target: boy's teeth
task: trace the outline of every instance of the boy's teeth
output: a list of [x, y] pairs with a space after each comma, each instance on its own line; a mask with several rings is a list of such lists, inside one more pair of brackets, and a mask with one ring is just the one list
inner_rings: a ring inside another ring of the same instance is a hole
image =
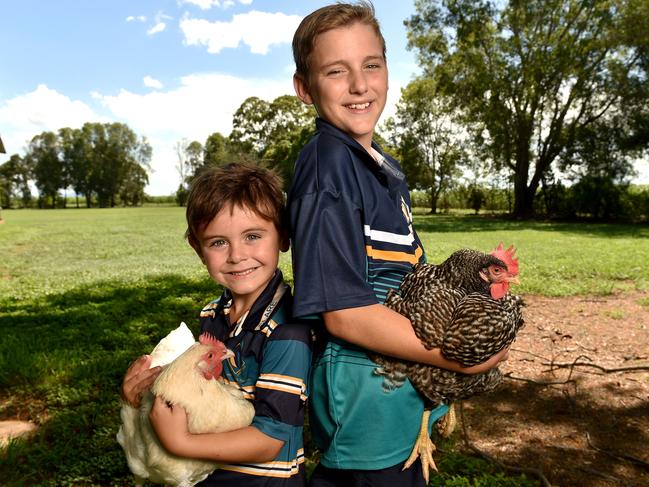
[[248, 269], [244, 271], [232, 272], [233, 275], [238, 276], [247, 274], [251, 272], [252, 272], [253, 269]]
[[368, 101], [367, 103], [359, 104], [352, 104], [348, 105], [349, 108], [354, 109], [363, 109], [367, 108], [370, 104]]

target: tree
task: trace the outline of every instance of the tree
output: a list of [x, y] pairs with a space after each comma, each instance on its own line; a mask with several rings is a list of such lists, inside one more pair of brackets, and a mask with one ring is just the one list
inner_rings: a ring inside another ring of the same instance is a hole
[[[90, 173], [90, 186], [96, 194], [99, 207], [115, 207], [121, 189], [133, 183], [137, 187], [143, 180], [145, 185], [148, 181], [146, 173], [152, 153], [150, 146], [145, 138], [139, 138], [127, 125], [119, 123], [102, 124], [96, 123], [84, 124], [84, 137], [88, 137], [87, 143], [89, 147]], [[144, 173], [138, 167], [144, 169]]]
[[411, 82], [402, 92], [394, 120], [387, 122], [387, 128], [391, 133], [392, 143], [397, 147], [404, 170], [408, 179], [415, 188], [425, 189], [430, 193], [431, 213], [436, 214], [439, 196], [451, 186], [453, 176], [459, 176], [459, 167], [467, 160], [467, 153], [463, 146], [464, 132], [457, 123], [455, 111], [444, 96], [437, 94], [434, 80], [427, 78], [420, 78]]
[[270, 103], [269, 109], [271, 116], [267, 126], [267, 141], [261, 156], [283, 179], [285, 187], [289, 188], [295, 161], [300, 150], [311, 137], [315, 131], [315, 118], [316, 114], [314, 108], [305, 104], [295, 96], [284, 95], [277, 98]]
[[230, 142], [229, 139], [218, 132], [215, 132], [208, 136], [205, 143], [203, 151], [203, 162], [205, 166], [218, 166], [226, 164], [231, 160]]
[[231, 151], [250, 158], [262, 161], [275, 170], [283, 177], [285, 185], [289, 184], [295, 158], [305, 139], [315, 131], [314, 123], [315, 117], [315, 112], [313, 108], [302, 103], [296, 96], [283, 95], [270, 102], [252, 96], [245, 100], [235, 114], [233, 120], [233, 129], [230, 137]]
[[[640, 0], [540, 0], [499, 2], [482, 0], [415, 0], [417, 13], [406, 22], [410, 47], [415, 48], [426, 75], [435, 79], [441, 88], [465, 114], [465, 122], [494, 166], [510, 168], [514, 179], [514, 216], [530, 217], [534, 210], [534, 199], [543, 177], [562, 154], [573, 149], [583, 129], [607, 118], [613, 112], [625, 118], [625, 102], [637, 95], [645, 97], [635, 103], [646, 104], [647, 34], [643, 31], [639, 39], [629, 34], [631, 26], [647, 25], [649, 13]], [[632, 22], [629, 17], [632, 10], [635, 17]]]
[[33, 137], [28, 146], [25, 157], [29, 162], [33, 169], [33, 174], [36, 186], [39, 191], [39, 206], [45, 206], [50, 199], [52, 208], [56, 207], [57, 197], [59, 189], [64, 187], [65, 178], [64, 167], [61, 159], [59, 155], [58, 139], [55, 133], [47, 131]]
[[31, 176], [32, 170], [27, 159], [21, 157], [17, 154], [13, 154], [8, 161], [0, 166], [0, 207], [11, 207], [14, 199], [19, 199], [22, 207], [29, 207], [32, 197], [29, 183]]
[[91, 173], [92, 169], [91, 165], [89, 141], [89, 124], [87, 124], [81, 129], [61, 128], [58, 133], [61, 155], [69, 184], [75, 192], [76, 203], [77, 209], [79, 206], [79, 195], [81, 194], [85, 196], [87, 208], [91, 208], [91, 202], [93, 189], [91, 185]]
[[179, 205], [184, 205], [188, 194], [188, 185], [195, 176], [204, 163], [204, 150], [202, 145], [196, 141], [189, 142], [187, 138], [184, 138], [177, 142], [174, 147], [177, 155], [177, 161], [176, 168], [180, 177], [180, 183], [176, 195], [176, 199]]

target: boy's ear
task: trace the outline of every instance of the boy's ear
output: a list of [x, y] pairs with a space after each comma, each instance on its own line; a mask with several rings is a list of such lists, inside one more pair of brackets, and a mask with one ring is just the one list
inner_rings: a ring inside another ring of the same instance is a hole
[[197, 241], [194, 236], [190, 234], [191, 235], [188, 235], [187, 239], [189, 243], [201, 260], [203, 264], [205, 264], [205, 260], [202, 254], [201, 250], [200, 245]]
[[310, 94], [307, 83], [305, 81], [302, 76], [295, 73], [293, 77], [293, 81], [294, 87], [296, 94], [301, 101], [308, 105], [313, 105], [313, 100]]

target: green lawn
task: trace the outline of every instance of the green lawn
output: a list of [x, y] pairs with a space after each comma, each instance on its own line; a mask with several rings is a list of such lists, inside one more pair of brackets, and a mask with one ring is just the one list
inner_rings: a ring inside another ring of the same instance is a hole
[[[149, 349], [183, 319], [196, 331], [199, 307], [219, 295], [219, 289], [209, 280], [198, 258], [184, 240], [184, 214], [182, 208], [147, 207], [131, 209], [2, 210], [4, 221], [0, 229], [0, 418], [30, 418], [44, 424], [31, 442], [14, 442], [0, 453], [0, 485], [132, 485], [122, 453], [115, 440], [119, 408], [117, 393], [124, 371], [133, 358]], [[463, 246], [489, 250], [500, 242], [517, 244], [523, 282], [516, 292], [556, 295], [604, 293], [649, 288], [649, 226], [533, 223], [464, 216], [429, 216], [417, 214], [415, 224], [426, 247], [430, 262], [440, 262], [452, 251]], [[280, 266], [291, 281], [289, 255], [284, 255]], [[523, 485], [523, 481], [507, 479], [487, 485]]]

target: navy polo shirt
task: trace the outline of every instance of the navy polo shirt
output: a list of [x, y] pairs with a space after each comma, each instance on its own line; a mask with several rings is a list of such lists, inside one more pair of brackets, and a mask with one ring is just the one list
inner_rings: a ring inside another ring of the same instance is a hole
[[[302, 151], [296, 163], [293, 181], [288, 200], [290, 214], [294, 279], [294, 316], [319, 316], [322, 312], [383, 303], [389, 289], [396, 289], [414, 264], [425, 259], [421, 243], [413, 228], [408, 188], [399, 163], [373, 146], [384, 158], [380, 164], [350, 136], [319, 118], [316, 122], [318, 132]], [[389, 393], [382, 388], [382, 378], [374, 373], [376, 366], [361, 348], [331, 337], [314, 363], [311, 402], [313, 437], [323, 451], [321, 462], [328, 468], [361, 469], [380, 469], [395, 465], [408, 457], [416, 439], [424, 406], [422, 399], [409, 382]], [[445, 412], [443, 407], [432, 412], [431, 423]]]

